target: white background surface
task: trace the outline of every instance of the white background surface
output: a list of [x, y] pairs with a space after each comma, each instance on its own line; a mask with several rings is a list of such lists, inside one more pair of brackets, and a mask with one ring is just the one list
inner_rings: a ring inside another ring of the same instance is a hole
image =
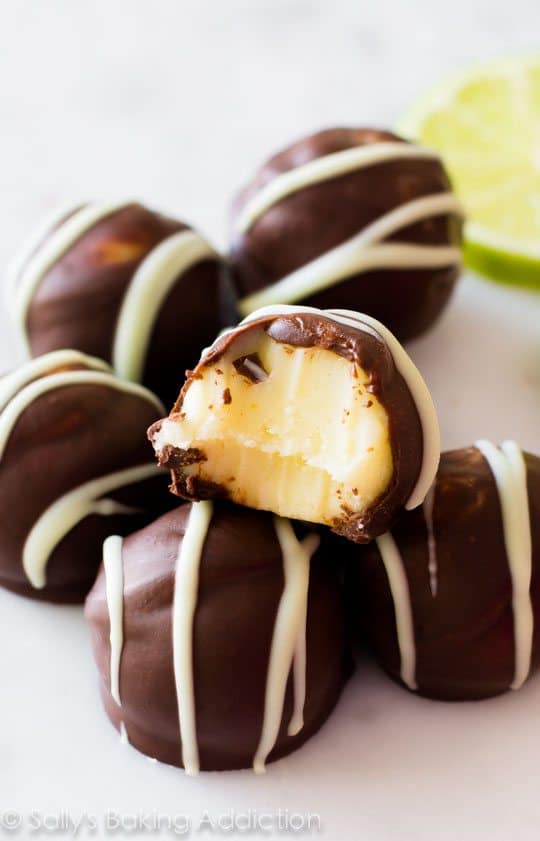
[[[393, 125], [406, 105], [441, 75], [477, 59], [534, 48], [540, 27], [538, 0], [453, 0], [386, 0], [319, 3], [299, 0], [96, 1], [57, 0], [0, 4], [0, 264], [42, 213], [59, 201], [82, 197], [138, 197], [194, 222], [221, 244], [225, 242], [227, 202], [263, 157], [300, 134], [333, 124]], [[120, 745], [99, 706], [87, 634], [80, 610], [40, 605], [0, 592], [0, 809], [96, 815], [101, 824], [107, 809], [133, 816], [139, 810], [188, 815], [194, 823], [190, 837], [218, 837], [195, 832], [205, 808], [215, 818], [232, 808], [320, 814], [324, 841], [455, 841], [517, 841], [540, 838], [540, 678], [534, 678], [521, 692], [479, 704], [443, 705], [408, 695], [367, 664], [360, 669], [326, 728], [298, 753], [270, 767], [264, 779], [247, 772], [186, 778], [180, 771], [155, 765]], [[465, 445], [481, 435], [499, 439], [510, 436], [540, 453], [540, 298], [467, 277], [439, 327], [410, 348], [433, 390], [441, 416], [444, 446]], [[0, 323], [0, 349], [5, 367], [12, 363], [3, 317]], [[49, 837], [31, 832], [27, 824], [20, 837]], [[173, 837], [165, 828], [158, 837]]]

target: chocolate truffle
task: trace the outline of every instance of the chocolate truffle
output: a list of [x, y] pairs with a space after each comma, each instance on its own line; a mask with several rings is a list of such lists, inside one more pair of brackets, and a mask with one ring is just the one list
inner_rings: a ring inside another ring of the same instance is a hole
[[158, 399], [144, 387], [118, 380], [104, 362], [67, 349], [39, 357], [0, 379], [0, 507], [3, 513], [0, 523], [0, 585], [20, 594], [58, 602], [81, 602], [92, 585], [101, 560], [101, 545], [109, 533], [125, 534], [139, 528], [169, 508], [166, 476], [155, 464], [145, 433], [147, 425], [160, 416], [164, 408]]
[[486, 441], [479, 441], [475, 447], [443, 453], [435, 484], [422, 509], [403, 515], [392, 531], [368, 547], [356, 548], [351, 559], [349, 587], [351, 614], [358, 629], [367, 636], [381, 664], [392, 677], [420, 694], [443, 700], [481, 699], [519, 688], [540, 660], [540, 571], [540, 458], [523, 452], [510, 440], [498, 448]]
[[221, 337], [206, 351], [184, 386], [171, 415], [148, 430], [160, 463], [172, 470], [172, 492], [188, 499], [228, 498], [234, 502], [287, 517], [327, 525], [353, 541], [364, 542], [386, 531], [400, 507], [413, 508], [421, 503], [435, 476], [439, 458], [439, 431], [434, 407], [425, 383], [403, 348], [385, 327], [368, 316], [346, 311], [321, 311], [306, 307], [280, 306], [260, 310]]
[[334, 707], [352, 668], [344, 625], [342, 569], [327, 560], [333, 544], [309, 529], [301, 532], [287, 520], [225, 503], [204, 502], [181, 506], [125, 540], [111, 536], [104, 544], [104, 567], [86, 601], [86, 615], [90, 623], [102, 697], [109, 718], [135, 748], [153, 758], [185, 768], [187, 773], [253, 767], [256, 772], [264, 772], [265, 764], [295, 750], [319, 729]]
[[427, 330], [446, 306], [461, 269], [461, 211], [439, 156], [431, 150], [411, 144], [384, 130], [339, 128], [322, 131], [292, 144], [265, 163], [233, 205], [231, 260], [236, 280], [242, 316], [271, 304], [302, 303], [321, 308], [345, 308], [366, 312], [386, 324], [402, 342]]
[[201, 351], [230, 320], [234, 309], [223, 260], [202, 236], [183, 223], [134, 203], [93, 203], [58, 212], [41, 227], [13, 265], [9, 293], [13, 321], [29, 354], [34, 356], [65, 347], [74, 348], [109, 361], [120, 377], [145, 384], [171, 406], [183, 381], [183, 371], [195, 363]]

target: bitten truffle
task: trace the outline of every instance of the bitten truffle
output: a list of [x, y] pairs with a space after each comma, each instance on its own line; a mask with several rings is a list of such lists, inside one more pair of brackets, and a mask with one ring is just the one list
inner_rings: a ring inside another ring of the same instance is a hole
[[267, 161], [234, 203], [230, 254], [240, 300], [240, 310], [243, 316], [263, 306], [287, 303], [301, 303], [320, 308], [346, 308], [370, 314], [388, 326], [401, 342], [428, 330], [447, 304], [461, 269], [461, 210], [438, 154], [428, 149], [408, 143], [388, 131], [342, 128], [322, 131], [297, 141]]
[[436, 473], [439, 456], [439, 429], [431, 397], [417, 369], [393, 335], [371, 317], [345, 311], [321, 311], [305, 307], [283, 306], [260, 310], [218, 339], [203, 356], [185, 384], [170, 416], [148, 430], [161, 465], [171, 469], [173, 492], [187, 499], [227, 498], [235, 502], [296, 519], [327, 525], [350, 540], [364, 542], [387, 530], [400, 507], [412, 508], [421, 503]]
[[59, 602], [82, 602], [95, 579], [101, 559], [101, 543], [110, 532], [128, 534], [170, 508], [166, 474], [156, 466], [145, 433], [148, 424], [160, 416], [164, 407], [152, 393], [140, 386], [118, 380], [105, 363], [74, 351], [56, 351], [33, 360], [0, 379], [0, 507], [3, 513], [0, 523], [0, 585], [19, 594]]
[[519, 688], [540, 662], [540, 457], [522, 452], [514, 442], [507, 441], [499, 448], [486, 441], [479, 441], [475, 447], [443, 453], [435, 484], [422, 509], [403, 515], [391, 532], [369, 547], [356, 547], [350, 562], [348, 591], [353, 626], [369, 640], [378, 659], [390, 676], [420, 694], [443, 700], [481, 699]]
[[170, 406], [178, 394], [185, 369], [195, 363], [202, 347], [206, 346], [223, 326], [230, 324], [234, 310], [234, 300], [223, 260], [203, 237], [183, 223], [134, 203], [92, 203], [58, 212], [37, 231], [12, 267], [9, 297], [12, 319], [30, 356], [36, 356], [56, 349], [73, 348], [109, 361], [120, 377], [145, 384]]
[[104, 566], [85, 604], [100, 678], [101, 695], [109, 718], [135, 748], [153, 758], [185, 768], [186, 773], [254, 767], [255, 772], [264, 772], [265, 764], [295, 750], [317, 731], [334, 708], [352, 668], [344, 624], [342, 569], [327, 560], [328, 544], [310, 529], [298, 533], [289, 521], [225, 503], [204, 502], [181, 506], [125, 540], [111, 536], [104, 545]]

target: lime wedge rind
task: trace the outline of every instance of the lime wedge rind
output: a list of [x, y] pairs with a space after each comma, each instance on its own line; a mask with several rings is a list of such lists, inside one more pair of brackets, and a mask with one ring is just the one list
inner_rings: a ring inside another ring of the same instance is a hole
[[475, 223], [465, 223], [465, 240], [463, 248], [464, 263], [471, 270], [499, 283], [524, 287], [535, 290], [540, 292], [540, 248], [521, 248], [517, 251], [512, 241], [502, 242], [500, 237], [493, 235], [490, 231]]

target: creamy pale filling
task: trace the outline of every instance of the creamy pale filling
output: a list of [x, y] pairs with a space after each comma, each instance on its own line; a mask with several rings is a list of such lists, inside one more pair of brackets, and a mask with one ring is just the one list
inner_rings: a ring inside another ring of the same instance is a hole
[[198, 448], [207, 459], [184, 468], [184, 472], [226, 487], [230, 498], [237, 502], [289, 517], [324, 523], [332, 522], [352, 512], [358, 513], [370, 506], [389, 484], [393, 469], [387, 412], [369, 389], [369, 377], [360, 366], [322, 348], [297, 348], [274, 341], [262, 331], [246, 333], [243, 347], [239, 338], [224, 357], [191, 384], [185, 396], [181, 413], [165, 420], [154, 444], [158, 452], [167, 445], [181, 449]]

